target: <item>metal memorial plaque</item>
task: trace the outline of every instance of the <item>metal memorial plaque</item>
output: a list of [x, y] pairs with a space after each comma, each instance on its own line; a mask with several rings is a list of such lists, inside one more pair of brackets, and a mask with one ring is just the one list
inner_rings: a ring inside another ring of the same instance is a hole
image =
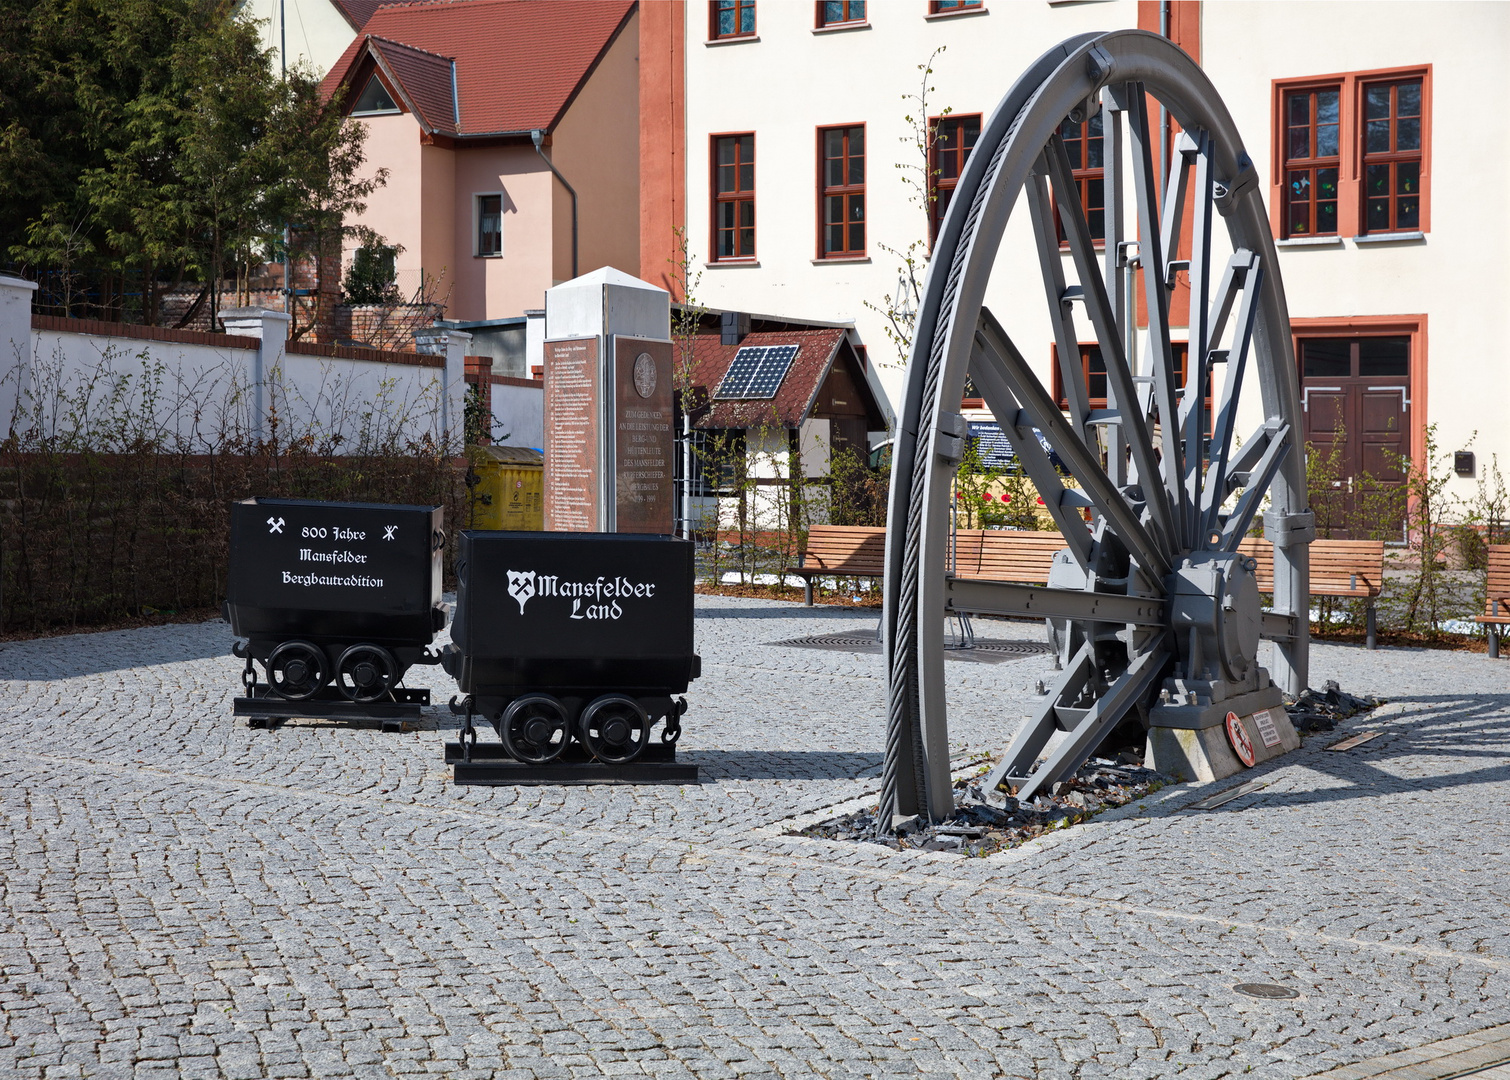
[[544, 468], [544, 530], [551, 531], [591, 532], [600, 529], [598, 465], [601, 455], [598, 367], [598, 339], [586, 338], [545, 342], [544, 426], [547, 451]]
[[672, 345], [668, 342], [620, 336], [614, 338], [614, 462], [616, 505], [616, 532], [670, 534], [673, 530], [673, 454], [674, 450]]

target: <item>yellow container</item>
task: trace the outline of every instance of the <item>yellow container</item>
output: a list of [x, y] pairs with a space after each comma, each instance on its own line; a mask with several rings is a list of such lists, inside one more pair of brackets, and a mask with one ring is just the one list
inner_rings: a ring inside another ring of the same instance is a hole
[[540, 451], [521, 447], [478, 446], [473, 448], [472, 469], [478, 478], [474, 493], [470, 528], [486, 530], [543, 531], [543, 455]]

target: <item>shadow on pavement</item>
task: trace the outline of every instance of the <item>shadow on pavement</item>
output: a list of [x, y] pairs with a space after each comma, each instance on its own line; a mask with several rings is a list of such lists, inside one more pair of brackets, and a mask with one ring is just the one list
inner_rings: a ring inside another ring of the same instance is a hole
[[859, 753], [835, 751], [734, 751], [681, 749], [678, 754], [679, 759], [700, 767], [703, 781], [776, 779], [807, 780], [832, 780], [879, 776], [884, 757], [881, 753]]
[[0, 644], [0, 680], [43, 681], [84, 677], [110, 672], [223, 657], [226, 662], [227, 686], [238, 687], [243, 662], [229, 653], [234, 639], [226, 623], [216, 620], [206, 623], [189, 623], [33, 639]]
[[[1429, 711], [1389, 717], [1371, 724], [1368, 714], [1356, 718], [1347, 728], [1320, 737], [1329, 745], [1365, 731], [1378, 730], [1383, 734], [1348, 751], [1316, 753], [1305, 761], [1306, 767], [1320, 772], [1347, 786], [1309, 791], [1265, 791], [1264, 802], [1296, 806], [1315, 805], [1389, 794], [1440, 791], [1474, 785], [1510, 782], [1510, 695], [1443, 696], [1397, 697], [1391, 703], [1429, 707]], [[1387, 767], [1395, 759], [1410, 759], [1417, 770], [1434, 758], [1442, 758], [1440, 771], [1424, 775], [1400, 775]], [[1281, 766], [1287, 762], [1283, 756], [1274, 762]]]
[[839, 606], [816, 606], [810, 608], [796, 602], [746, 607], [714, 608], [699, 606], [694, 613], [697, 620], [714, 619], [836, 618], [877, 620], [880, 616], [882, 609]]

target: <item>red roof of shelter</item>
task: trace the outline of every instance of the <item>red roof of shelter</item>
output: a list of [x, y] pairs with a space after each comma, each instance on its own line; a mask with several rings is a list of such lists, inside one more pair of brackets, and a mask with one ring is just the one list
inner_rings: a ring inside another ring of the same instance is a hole
[[[797, 429], [807, 417], [847, 333], [841, 328], [758, 331], [749, 333], [736, 345], [723, 345], [718, 334], [699, 335], [694, 340], [693, 385], [697, 398], [710, 404], [709, 411], [695, 422], [699, 428], [755, 428], [767, 426]], [[740, 347], [785, 345], [798, 344], [799, 348], [774, 398], [755, 400], [711, 400]]]
[[429, 131], [458, 136], [521, 134], [536, 129], [551, 131], [635, 7], [634, 0], [596, 0], [590, 3], [558, 3], [539, 0], [434, 0], [377, 6], [321, 85], [327, 96], [352, 77], [362, 60], [370, 53], [398, 85], [395, 89]]

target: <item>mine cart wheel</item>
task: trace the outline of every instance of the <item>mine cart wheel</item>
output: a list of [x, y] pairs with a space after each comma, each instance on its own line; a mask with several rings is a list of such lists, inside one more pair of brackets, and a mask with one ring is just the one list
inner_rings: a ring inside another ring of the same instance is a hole
[[319, 647], [304, 641], [288, 641], [280, 644], [272, 652], [267, 662], [269, 682], [273, 690], [281, 697], [291, 700], [305, 700], [311, 698], [325, 685], [328, 676], [326, 655]]
[[548, 695], [534, 694], [518, 698], [509, 705], [499, 724], [499, 732], [507, 752], [517, 760], [533, 764], [543, 764], [558, 758], [570, 742], [570, 724], [565, 707], [559, 700]]
[[580, 732], [583, 743], [598, 760], [612, 764], [625, 763], [638, 757], [648, 743], [651, 726], [647, 713], [636, 700], [621, 694], [608, 694], [596, 698], [584, 709], [580, 723]]
[[[1198, 725], [1224, 701], [1272, 702], [1307, 685], [1308, 542], [1314, 533], [1305, 480], [1302, 407], [1288, 317], [1261, 178], [1211, 80], [1187, 54], [1157, 34], [1124, 30], [1072, 37], [1044, 54], [1016, 82], [981, 129], [935, 242], [919, 308], [894, 452], [888, 519], [885, 623], [889, 717], [881, 809], [892, 823], [920, 813], [936, 819], [953, 811], [943, 652], [945, 618], [963, 612], [1052, 619], [1062, 672], [989, 780], [1029, 797], [1072, 772], [1128, 716], [1152, 726], [1189, 727], [1170, 711], [1187, 710]], [[1045, 588], [953, 576], [952, 488], [971, 433], [960, 411], [967, 375], [997, 421], [1065, 543]], [[1238, 546], [1260, 525], [1273, 546], [1272, 610], [1263, 610], [1253, 568]], [[1102, 151], [1104, 206], [1088, 219], [1076, 173], [1094, 138]], [[1052, 333], [1062, 392], [1041, 377], [1028, 357], [1039, 353], [1043, 327]], [[1091, 401], [1081, 360], [1088, 340], [1100, 351], [1104, 400]], [[1255, 662], [1259, 636], [1274, 640], [1273, 679]], [[1188, 299], [1188, 332], [1171, 337], [1172, 311]], [[1006, 300], [1000, 321], [985, 305], [992, 286]], [[1040, 311], [1028, 311], [1029, 294], [1043, 298]], [[1239, 432], [1239, 414], [1257, 422]]]
[[383, 698], [397, 681], [398, 663], [387, 649], [371, 644], [358, 644], [347, 648], [340, 657], [336, 667], [336, 682], [343, 695], [350, 700], [358, 702], [373, 702]]

